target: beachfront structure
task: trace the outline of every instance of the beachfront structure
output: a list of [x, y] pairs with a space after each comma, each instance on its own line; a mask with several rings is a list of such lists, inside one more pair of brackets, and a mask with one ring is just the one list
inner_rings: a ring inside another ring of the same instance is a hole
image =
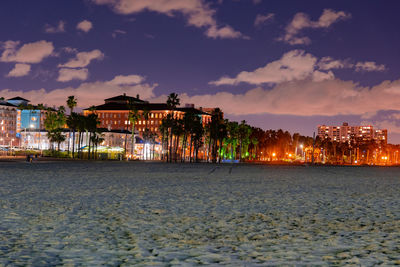
[[3, 100], [0, 100], [0, 146], [5, 147], [10, 147], [17, 146], [19, 145], [19, 141], [16, 137], [16, 125], [17, 107], [14, 105]]
[[[146, 129], [160, 137], [161, 135], [159, 128], [163, 118], [167, 116], [167, 114], [173, 112], [174, 117], [177, 118], [182, 119], [186, 112], [192, 112], [201, 117], [203, 125], [208, 124], [211, 120], [211, 114], [195, 108], [194, 105], [188, 105], [184, 107], [179, 107], [171, 111], [167, 104], [163, 103], [150, 103], [147, 101], [141, 100], [138, 94], [136, 97], [126, 96], [126, 94], [106, 99], [105, 100], [105, 104], [96, 106], [94, 110], [90, 109], [84, 109], [84, 115], [86, 116], [94, 111], [98, 115], [100, 123], [99, 127], [108, 129], [109, 131], [114, 130], [118, 130], [123, 131], [132, 129], [132, 125], [128, 118], [130, 110], [133, 108], [137, 109], [141, 115], [135, 124], [135, 130], [141, 137]], [[148, 120], [144, 116], [144, 111], [148, 111]]]
[[387, 144], [387, 129], [374, 129], [374, 126], [369, 125], [365, 126], [349, 126], [346, 122], [339, 126], [334, 126], [318, 125], [318, 136], [322, 139], [330, 138], [331, 141], [342, 142], [360, 142], [375, 141], [382, 144]]
[[[135, 135], [135, 143], [133, 148], [132, 145], [131, 131], [126, 131], [99, 129], [101, 133], [100, 137], [104, 140], [93, 149], [99, 154], [99, 158], [110, 158], [110, 156], [106, 157], [103, 154], [124, 154], [126, 148], [126, 156], [131, 159], [135, 158], [140, 159], [160, 159], [161, 144], [157, 142], [146, 144], [144, 142], [139, 136]], [[25, 149], [44, 150], [58, 150], [58, 144], [50, 142], [47, 135], [47, 131], [31, 130], [33, 131], [24, 131], [20, 133], [21, 140], [23, 141], [21, 146]], [[88, 152], [88, 147], [89, 133], [83, 132], [81, 135], [81, 143], [79, 144], [78, 132], [76, 133], [75, 140], [75, 150], [76, 154], [80, 150], [84, 152]], [[68, 129], [64, 129], [63, 134], [66, 138], [65, 141], [60, 143], [59, 147], [60, 151], [72, 151], [72, 134]], [[132, 148], [134, 149], [134, 153], [132, 153]], [[71, 144], [67, 144], [69, 140]]]

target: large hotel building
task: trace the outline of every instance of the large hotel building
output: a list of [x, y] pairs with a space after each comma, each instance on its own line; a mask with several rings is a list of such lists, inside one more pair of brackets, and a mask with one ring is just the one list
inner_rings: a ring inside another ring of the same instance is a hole
[[[128, 96], [122, 95], [106, 99], [104, 104], [95, 106], [94, 112], [98, 115], [100, 123], [99, 127], [110, 130], [129, 131], [133, 128], [128, 118], [131, 109], [130, 105], [133, 105], [139, 112], [141, 116], [135, 125], [135, 129], [141, 136], [146, 129], [161, 136], [159, 132], [159, 127], [163, 118], [171, 111], [166, 103], [150, 103], [139, 98], [139, 96], [135, 97]], [[193, 105], [187, 105], [184, 107], [178, 107], [173, 111], [174, 117], [182, 119], [185, 113], [190, 111], [201, 117], [203, 125], [208, 124], [211, 120], [211, 115], [201, 109], [195, 109]], [[143, 112], [145, 109], [149, 112], [147, 121], [143, 116]], [[91, 109], [84, 109], [84, 115], [88, 115], [92, 112]]]
[[387, 144], [387, 129], [374, 129], [374, 127], [370, 125], [368, 126], [349, 126], [348, 123], [343, 123], [343, 126], [330, 126], [322, 125], [318, 126], [318, 136], [322, 139], [329, 138], [333, 141], [340, 142], [350, 142], [352, 139], [357, 142], [375, 141], [383, 144]]

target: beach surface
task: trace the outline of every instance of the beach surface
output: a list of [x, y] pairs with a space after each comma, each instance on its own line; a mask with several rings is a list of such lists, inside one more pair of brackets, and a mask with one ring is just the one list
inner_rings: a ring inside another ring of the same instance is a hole
[[82, 266], [116, 265], [161, 266], [225, 265], [232, 266], [304, 265], [345, 265], [366, 266], [400, 264], [400, 168], [358, 167], [332, 167], [276, 166], [241, 164], [177, 164], [134, 162], [69, 162], [0, 162], [0, 265], [24, 265], [47, 266], [61, 265]]

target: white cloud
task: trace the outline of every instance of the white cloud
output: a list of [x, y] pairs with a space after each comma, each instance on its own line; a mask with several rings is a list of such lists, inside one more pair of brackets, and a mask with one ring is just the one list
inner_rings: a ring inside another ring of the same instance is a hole
[[78, 50], [76, 48], [68, 47], [65, 47], [61, 48], [62, 51], [66, 53], [78, 53]]
[[383, 65], [379, 65], [375, 62], [369, 61], [367, 62], [359, 62], [355, 65], [356, 71], [360, 72], [361, 71], [383, 71], [387, 68]]
[[184, 15], [189, 25], [199, 28], [207, 28], [205, 35], [211, 38], [247, 38], [239, 32], [228, 26], [219, 27], [215, 19], [215, 15], [216, 11], [210, 7], [210, 5], [201, 0], [91, 0], [96, 4], [101, 5], [105, 4], [111, 6], [116, 13], [126, 15], [149, 11], [160, 13], [168, 16], [173, 17], [178, 13]]
[[345, 68], [351, 68], [355, 65], [350, 63], [349, 64], [348, 60], [338, 60], [334, 59], [331, 57], [322, 57], [318, 63], [318, 67], [322, 70], [340, 69]]
[[317, 21], [312, 21], [307, 14], [301, 12], [296, 14], [291, 22], [287, 26], [285, 29], [285, 34], [277, 40], [283, 41], [292, 45], [307, 45], [311, 43], [310, 38], [306, 37], [299, 37], [298, 35], [303, 29], [310, 28], [327, 28], [336, 22], [343, 20], [348, 19], [352, 16], [350, 14], [343, 11], [336, 11], [329, 9], [324, 9], [323, 13]]
[[88, 77], [88, 69], [85, 68], [77, 69], [61, 68], [59, 71], [59, 75], [57, 79], [57, 81], [62, 82], [67, 82], [73, 80], [86, 80]]
[[119, 76], [115, 76], [109, 83], [115, 85], [129, 85], [138, 84], [142, 83], [145, 79], [143, 76], [137, 75], [126, 75], [128, 76], [121, 75], [117, 75]]
[[[235, 78], [223, 77], [216, 81], [210, 82], [210, 84], [219, 85], [227, 84], [230, 85], [235, 85], [241, 82], [252, 84], [277, 83], [286, 82], [284, 81], [300, 80], [308, 78], [311, 78], [315, 70], [317, 58], [312, 55], [301, 50], [292, 50], [292, 51], [285, 53], [281, 58], [251, 72], [245, 71], [240, 72]], [[316, 75], [316, 79], [321, 79], [323, 73], [319, 71]], [[324, 75], [326, 79], [328, 76]], [[329, 74], [330, 77], [333, 74]]]
[[112, 37], [115, 38], [119, 35], [123, 35], [127, 34], [127, 32], [122, 30], [117, 30], [119, 29], [115, 30], [114, 30], [112, 34]]
[[331, 57], [324, 57], [318, 60], [318, 58], [302, 50], [293, 50], [286, 53], [279, 59], [272, 62], [268, 63], [263, 67], [258, 68], [252, 71], [243, 71], [234, 77], [224, 76], [217, 80], [210, 82], [210, 84], [217, 85], [236, 85], [242, 82], [256, 85], [267, 84], [275, 84], [295, 80], [311, 79], [315, 81], [320, 81], [328, 79], [334, 79], [335, 75], [331, 70], [344, 68], [353, 69], [357, 71], [382, 71], [386, 69], [384, 65], [379, 65], [372, 61], [353, 63], [348, 59], [344, 60], [338, 60]]
[[60, 20], [57, 26], [53, 26], [48, 24], [45, 25], [45, 32], [48, 33], [60, 33], [65, 32], [65, 25], [66, 23], [64, 21]]
[[[196, 103], [196, 106], [209, 107], [220, 107], [227, 114], [242, 115], [267, 113], [274, 114], [286, 114], [300, 116], [309, 116], [322, 115], [326, 116], [343, 115], [360, 115], [368, 113], [373, 113], [380, 110], [399, 110], [400, 94], [400, 79], [392, 82], [386, 81], [372, 88], [366, 87], [360, 87], [357, 83], [350, 81], [344, 81], [337, 79], [327, 79], [320, 81], [309, 79], [304, 80], [291, 81], [278, 84], [271, 89], [254, 88], [243, 94], [235, 94], [228, 92], [221, 92], [214, 94], [197, 95], [191, 96], [184, 94], [179, 96], [182, 103]], [[158, 97], [156, 101], [164, 101], [167, 96]]]
[[382, 71], [386, 70], [386, 69], [385, 65], [381, 64], [377, 64], [376, 62], [371, 61], [352, 63], [349, 59], [345, 60], [340, 60], [334, 59], [330, 57], [323, 57], [318, 63], [318, 65], [319, 69], [323, 70], [340, 69], [346, 68], [351, 69], [355, 69], [355, 71], [360, 72], [362, 71], [367, 72], [378, 71]]
[[100, 50], [96, 49], [89, 52], [83, 52], [77, 53], [75, 58], [71, 59], [66, 63], [65, 64], [61, 64], [57, 67], [77, 68], [80, 68], [88, 66], [92, 60], [102, 60], [104, 57], [104, 55]]
[[7, 41], [3, 43], [3, 48], [4, 50], [1, 56], [0, 61], [5, 62], [33, 63], [39, 63], [45, 58], [53, 54], [54, 48], [52, 42], [48, 42], [44, 40], [25, 44], [19, 47], [20, 41]]
[[158, 86], [157, 84], [150, 84], [120, 85], [114, 84], [109, 81], [96, 81], [98, 82], [87, 83], [83, 83], [77, 87], [68, 87], [51, 90], [47, 90], [43, 89], [27, 91], [6, 89], [0, 90], [0, 95], [9, 98], [19, 96], [31, 100], [33, 104], [44, 103], [53, 106], [65, 105], [66, 100], [68, 96], [73, 95], [78, 99], [78, 108], [86, 108], [92, 105], [98, 105], [104, 103], [104, 99], [125, 93], [128, 95], [135, 96], [139, 94], [142, 99], [148, 99], [154, 97], [154, 88]]
[[216, 26], [212, 26], [206, 31], [206, 35], [211, 38], [218, 39], [216, 38], [227, 39], [233, 39], [242, 37], [246, 39], [248, 39], [248, 37], [243, 36], [240, 32], [236, 31], [231, 27], [230, 26], [226, 26], [219, 28], [216, 27]]
[[7, 77], [20, 77], [28, 75], [31, 69], [31, 67], [29, 64], [17, 63], [13, 69], [7, 74]]
[[255, 19], [254, 24], [255, 27], [260, 26], [264, 24], [269, 21], [273, 20], [275, 15], [272, 13], [271, 13], [264, 15], [258, 14]]
[[93, 27], [93, 26], [92, 22], [91, 22], [87, 20], [82, 20], [84, 21], [79, 22], [76, 27], [77, 29], [82, 31], [86, 33], [88, 33]]

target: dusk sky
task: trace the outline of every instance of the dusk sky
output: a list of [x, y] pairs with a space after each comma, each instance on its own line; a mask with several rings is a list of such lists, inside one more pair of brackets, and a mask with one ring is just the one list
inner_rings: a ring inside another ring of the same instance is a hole
[[345, 121], [352, 125], [369, 124], [389, 130], [389, 142], [400, 143], [400, 62], [399, 1], [328, 0], [281, 0], [277, 1], [257, 0], [57, 0], [1, 0], [0, 8], [0, 97], [21, 96], [31, 100], [33, 104], [64, 105], [68, 95], [76, 95], [80, 108], [101, 104], [105, 98], [125, 93], [155, 102], [164, 102], [168, 93], [175, 92], [180, 95], [181, 103], [194, 103], [198, 107], [220, 107], [228, 119], [245, 120], [250, 124], [265, 129], [282, 129], [311, 136], [319, 124], [338, 125]]

